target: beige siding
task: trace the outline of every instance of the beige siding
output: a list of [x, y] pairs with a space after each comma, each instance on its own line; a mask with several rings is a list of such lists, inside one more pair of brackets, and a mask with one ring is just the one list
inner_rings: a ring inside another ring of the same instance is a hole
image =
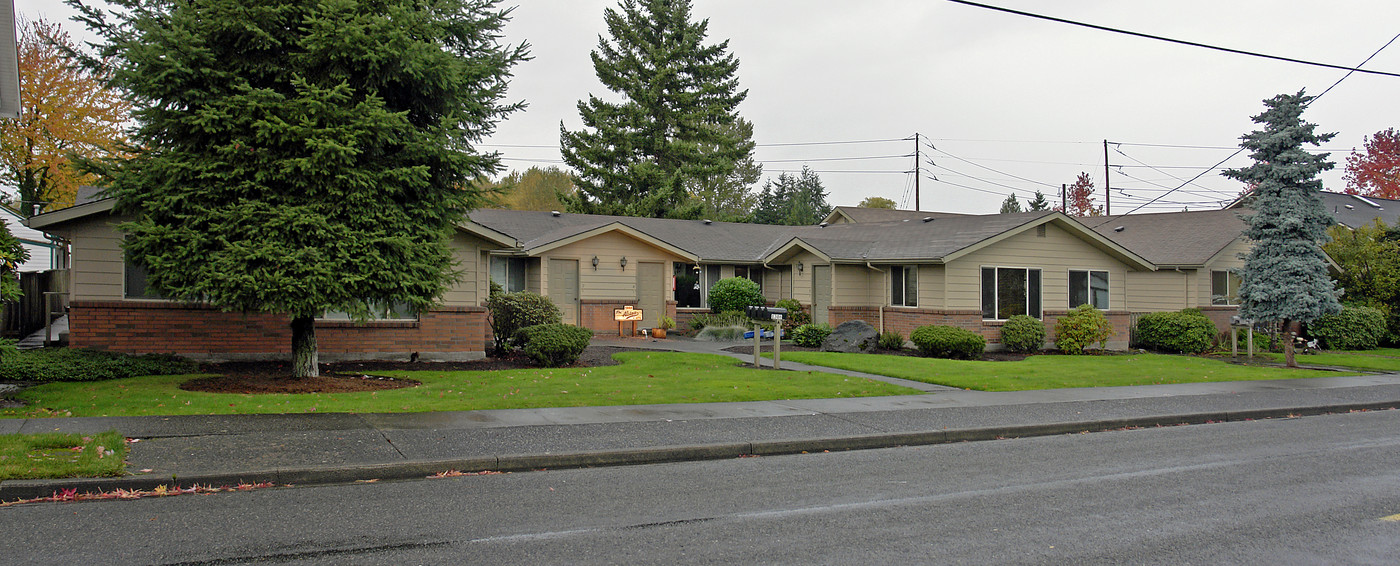
[[1136, 312], [1161, 311], [1173, 311], [1196, 305], [1194, 301], [1194, 294], [1198, 273], [1197, 269], [1177, 271], [1173, 270], [1151, 271], [1132, 271], [1127, 273], [1126, 297], [1128, 310]]
[[762, 286], [763, 293], [766, 299], [773, 302], [793, 297], [793, 280], [795, 272], [795, 266], [784, 264], [775, 264], [763, 269], [764, 278]]
[[77, 221], [64, 234], [72, 242], [71, 269], [72, 300], [121, 300], [124, 295], [124, 263], [120, 246], [123, 236], [114, 226], [125, 220], [103, 214]]
[[1042, 305], [1045, 310], [1063, 310], [1068, 308], [1068, 271], [1073, 270], [1104, 270], [1109, 272], [1110, 310], [1124, 310], [1126, 306], [1124, 290], [1127, 266], [1075, 236], [1054, 225], [1047, 225], [1046, 237], [1039, 237], [1034, 229], [1022, 232], [947, 264], [947, 307], [954, 309], [981, 309], [981, 267], [1014, 267], [1037, 268], [1042, 270]]
[[483, 252], [493, 246], [488, 242], [470, 234], [459, 232], [453, 236], [449, 243], [458, 274], [458, 279], [449, 286], [443, 297], [443, 306], [478, 306], [489, 291], [483, 292], [482, 288], [485, 281], [489, 281], [489, 269]]
[[935, 309], [944, 307], [946, 303], [945, 288], [945, 277], [946, 271], [943, 265], [919, 265], [918, 269], [917, 292], [917, 307]]
[[1239, 256], [1249, 253], [1251, 246], [1243, 237], [1233, 242], [1217, 255], [1215, 260], [1207, 265], [1205, 269], [1200, 270], [1197, 279], [1196, 296], [1193, 306], [1211, 306], [1212, 290], [1211, 271], [1230, 270], [1244, 267], [1246, 261]]
[[[792, 297], [804, 305], [812, 305], [812, 267], [820, 261], [815, 255], [803, 252], [788, 260], [788, 264], [793, 266]], [[796, 266], [800, 261], [803, 265], [803, 270], [798, 272]]]
[[835, 265], [834, 272], [833, 306], [859, 306], [882, 305], [887, 303], [887, 292], [885, 291], [888, 269], [872, 269], [864, 265]]
[[[551, 250], [542, 256], [541, 266], [547, 266], [549, 258], [568, 259], [577, 259], [579, 263], [580, 298], [586, 300], [635, 300], [638, 296], [638, 265], [642, 262], [663, 262], [664, 300], [671, 300], [673, 296], [670, 285], [670, 261], [686, 261], [677, 256], [621, 233], [609, 232]], [[629, 262], [625, 268], [620, 266], [620, 259], [625, 256]], [[599, 258], [598, 268], [594, 268], [591, 261], [595, 255]], [[531, 282], [538, 285], [541, 277], [532, 277]], [[548, 275], [544, 273], [542, 279], [548, 282]], [[548, 294], [546, 289], [538, 292]]]

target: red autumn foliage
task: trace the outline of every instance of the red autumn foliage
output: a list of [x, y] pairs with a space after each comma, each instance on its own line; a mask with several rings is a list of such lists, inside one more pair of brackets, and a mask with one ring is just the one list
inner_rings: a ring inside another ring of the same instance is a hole
[[1065, 213], [1073, 216], [1098, 216], [1103, 215], [1103, 208], [1094, 206], [1094, 184], [1087, 172], [1081, 172], [1074, 183], [1067, 188], [1066, 198], [1068, 209]]
[[1347, 182], [1345, 193], [1389, 199], [1400, 199], [1400, 133], [1394, 128], [1388, 128], [1365, 138], [1365, 153], [1353, 152], [1347, 159], [1345, 178]]

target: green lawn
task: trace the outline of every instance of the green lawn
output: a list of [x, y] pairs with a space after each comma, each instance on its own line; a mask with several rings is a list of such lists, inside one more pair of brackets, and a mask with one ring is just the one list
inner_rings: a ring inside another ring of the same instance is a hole
[[114, 430], [90, 436], [57, 433], [0, 435], [0, 480], [79, 477], [122, 476], [125, 470], [124, 460], [127, 450], [124, 438]]
[[1087, 387], [1098, 387], [1299, 378], [1350, 375], [1336, 372], [1236, 365], [1209, 359], [1154, 354], [1090, 356], [1043, 355], [1012, 362], [964, 361], [903, 356], [809, 352], [783, 353], [783, 358], [794, 362], [845, 369], [967, 389], [990, 391], [1009, 391]]
[[[1324, 351], [1313, 354], [1300, 354], [1296, 356], [1297, 364], [1304, 365], [1331, 366], [1390, 372], [1400, 372], [1400, 349], [1385, 349], [1354, 351]], [[1278, 353], [1263, 354], [1272, 361], [1282, 363], [1284, 354]]]
[[177, 385], [193, 376], [151, 376], [96, 382], [43, 384], [17, 394], [29, 407], [0, 411], [0, 417], [180, 415], [327, 412], [407, 412], [742, 401], [900, 395], [921, 393], [915, 390], [870, 380], [823, 373], [758, 370], [736, 367], [741, 361], [721, 355], [660, 352], [627, 352], [614, 355], [623, 365], [586, 368], [442, 372], [424, 371], [383, 373], [418, 380], [422, 385], [406, 389], [344, 394], [279, 394], [257, 395], [200, 393], [180, 390]]

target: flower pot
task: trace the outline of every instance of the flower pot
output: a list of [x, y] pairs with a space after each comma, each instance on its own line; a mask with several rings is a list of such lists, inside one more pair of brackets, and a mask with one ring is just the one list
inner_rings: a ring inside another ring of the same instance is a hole
[[666, 338], [667, 329], [663, 328], [658, 328], [660, 327], [652, 329], [652, 336], [656, 338]]

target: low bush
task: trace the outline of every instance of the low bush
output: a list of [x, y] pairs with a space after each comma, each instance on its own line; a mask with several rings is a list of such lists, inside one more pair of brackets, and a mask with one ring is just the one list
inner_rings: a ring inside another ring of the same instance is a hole
[[811, 316], [803, 307], [799, 302], [793, 299], [783, 299], [775, 302], [775, 307], [787, 309], [787, 313], [784, 317], [783, 326], [785, 333], [789, 334], [798, 327], [812, 323]]
[[976, 359], [985, 351], [985, 339], [977, 333], [950, 326], [929, 325], [918, 328], [911, 333], [910, 338], [923, 356], [956, 359]]
[[903, 349], [905, 340], [902, 334], [896, 331], [888, 331], [880, 334], [878, 341], [879, 348], [886, 350], [899, 350]]
[[732, 277], [719, 280], [710, 288], [708, 299], [712, 312], [738, 311], [742, 312], [746, 307], [765, 304], [765, 300], [757, 283], [746, 278]]
[[1101, 347], [1115, 332], [1103, 312], [1086, 303], [1075, 308], [1057, 321], [1055, 328], [1056, 335], [1055, 342], [1056, 348], [1065, 354], [1076, 355], [1084, 353], [1084, 349], [1097, 343]]
[[1207, 351], [1214, 346], [1219, 332], [1215, 324], [1198, 309], [1189, 309], [1178, 312], [1155, 312], [1144, 314], [1138, 319], [1135, 329], [1134, 337], [1138, 347], [1165, 352], [1173, 352], [1193, 354]]
[[1375, 349], [1387, 335], [1386, 318], [1384, 313], [1377, 309], [1361, 306], [1344, 306], [1340, 313], [1322, 316], [1307, 326], [1309, 334], [1320, 341], [1323, 348], [1331, 350], [1362, 350]]
[[704, 313], [693, 316], [689, 323], [689, 328], [696, 333], [708, 327], [751, 327], [752, 323], [743, 311], [727, 311], [718, 313]]
[[522, 352], [538, 365], [549, 367], [560, 367], [575, 363], [589, 343], [593, 335], [591, 330], [578, 326], [555, 323], [527, 327], [518, 330], [515, 336], [516, 342], [520, 344]]
[[792, 338], [796, 346], [805, 347], [820, 347], [824, 340], [830, 335], [833, 330], [829, 325], [823, 324], [806, 324], [795, 329], [792, 334]]
[[1036, 352], [1044, 348], [1046, 333], [1044, 323], [1036, 318], [1026, 315], [1014, 315], [1004, 323], [1001, 330], [1001, 344], [1010, 352], [1028, 353]]
[[562, 314], [559, 308], [548, 298], [538, 294], [526, 291], [510, 293], [501, 293], [490, 296], [485, 305], [489, 310], [490, 325], [496, 342], [496, 352], [505, 352], [512, 346], [511, 342], [518, 330], [531, 326], [561, 323]]
[[64, 348], [46, 348], [34, 350], [22, 350], [6, 356], [0, 362], [0, 380], [45, 382], [66, 381], [78, 382], [107, 380], [152, 375], [173, 375], [195, 373], [199, 367], [194, 362], [174, 356], [157, 354], [133, 355], [93, 350]]

